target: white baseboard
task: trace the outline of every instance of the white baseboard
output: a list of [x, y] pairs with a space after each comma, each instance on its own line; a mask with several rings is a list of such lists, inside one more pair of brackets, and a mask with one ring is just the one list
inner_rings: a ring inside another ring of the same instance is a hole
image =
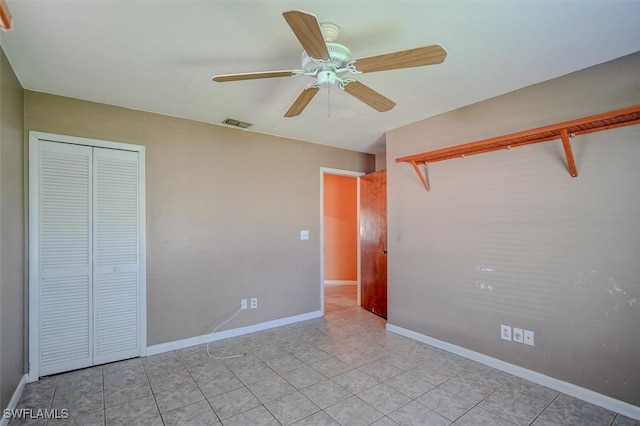
[[[25, 386], [27, 382], [27, 376], [25, 373], [21, 378], [6, 409], [10, 410], [15, 409], [20, 398], [23, 392]], [[0, 418], [0, 426], [8, 426], [10, 418], [5, 418], [3, 414]]]
[[348, 280], [324, 280], [324, 285], [326, 286], [339, 285], [357, 285], [357, 281], [356, 280], [352, 281]]
[[443, 341], [397, 326], [387, 323], [386, 330], [409, 338], [483, 364], [547, 387], [594, 404], [640, 421], [640, 407], [635, 406], [582, 387], [500, 360], [447, 342]]
[[303, 314], [279, 319], [244, 327], [237, 328], [223, 331], [212, 334], [201, 335], [190, 338], [160, 344], [147, 347], [147, 356], [154, 355], [174, 350], [178, 350], [188, 347], [207, 343], [269, 329], [312, 319], [318, 318], [323, 316], [323, 312], [319, 310]]

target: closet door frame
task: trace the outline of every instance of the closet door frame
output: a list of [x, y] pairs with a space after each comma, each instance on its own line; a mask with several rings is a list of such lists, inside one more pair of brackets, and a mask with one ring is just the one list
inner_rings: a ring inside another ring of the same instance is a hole
[[145, 170], [145, 146], [138, 145], [62, 135], [33, 131], [29, 131], [29, 262], [28, 295], [29, 324], [28, 329], [29, 366], [27, 376], [27, 382], [38, 381], [40, 368], [39, 361], [40, 352], [39, 347], [39, 268], [39, 243], [38, 226], [40, 222], [38, 210], [39, 144], [44, 141], [137, 152], [139, 165], [138, 173], [139, 237], [139, 269], [138, 273], [139, 281], [139, 356], [145, 356], [147, 351], [146, 278], [146, 193]]

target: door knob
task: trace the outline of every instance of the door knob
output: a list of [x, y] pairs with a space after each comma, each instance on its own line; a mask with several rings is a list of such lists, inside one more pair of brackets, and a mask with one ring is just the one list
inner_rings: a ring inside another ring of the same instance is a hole
[[117, 266], [113, 268], [114, 272], [120, 272], [120, 268]]

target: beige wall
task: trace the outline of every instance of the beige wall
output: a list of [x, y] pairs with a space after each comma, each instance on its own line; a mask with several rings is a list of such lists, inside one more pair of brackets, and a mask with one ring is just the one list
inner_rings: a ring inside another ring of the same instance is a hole
[[358, 181], [356, 177], [329, 174], [324, 173], [324, 280], [337, 281], [357, 281], [357, 251], [358, 237], [357, 214], [357, 187]]
[[0, 47], [0, 408], [6, 408], [23, 374], [24, 314], [24, 224], [23, 131], [23, 91], [2, 49]]
[[[236, 311], [241, 298], [258, 297], [259, 309], [245, 311], [221, 330], [254, 324], [320, 310], [320, 167], [368, 172], [374, 170], [374, 156], [240, 130], [29, 91], [25, 91], [25, 129], [136, 144], [146, 145], [148, 345], [153, 345], [206, 334]], [[301, 229], [310, 230], [310, 241], [301, 241], [299, 237]]]
[[[435, 163], [427, 167], [432, 190], [427, 193], [409, 164], [395, 164], [395, 158], [634, 105], [640, 103], [640, 53], [629, 56], [388, 132], [387, 137], [389, 248], [389, 323], [563, 380], [640, 407], [640, 197], [640, 125], [579, 136], [572, 141], [579, 177], [570, 178], [559, 141], [545, 143]], [[535, 347], [500, 340], [501, 323], [535, 331]]]

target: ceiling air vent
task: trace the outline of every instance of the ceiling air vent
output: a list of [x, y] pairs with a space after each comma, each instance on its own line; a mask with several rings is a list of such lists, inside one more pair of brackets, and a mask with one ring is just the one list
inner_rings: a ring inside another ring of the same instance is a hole
[[251, 124], [253, 123], [249, 123], [234, 119], [230, 118], [226, 118], [222, 123], [228, 125], [246, 129], [253, 125]]

